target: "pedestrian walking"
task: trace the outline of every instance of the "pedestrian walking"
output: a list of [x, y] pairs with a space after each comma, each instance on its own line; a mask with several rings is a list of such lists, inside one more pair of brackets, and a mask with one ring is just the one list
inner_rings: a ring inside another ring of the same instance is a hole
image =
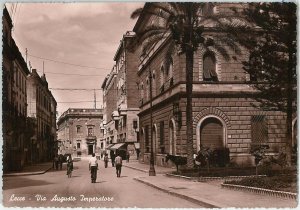
[[109, 158], [108, 159], [108, 154], [105, 154], [104, 159], [105, 168], [109, 167], [108, 166], [108, 162]]
[[63, 155], [61, 153], [58, 157], [58, 161], [59, 169], [62, 170], [63, 159]]
[[71, 178], [73, 169], [73, 161], [70, 153], [67, 158], [67, 172], [68, 178]]
[[140, 149], [136, 149], [137, 159], [138, 161], [139, 159]]
[[120, 155], [118, 153], [116, 159], [115, 157], [116, 171], [117, 177], [120, 177], [121, 173], [122, 163], [122, 159]]
[[59, 162], [58, 157], [56, 154], [54, 158], [55, 169], [58, 170], [58, 160]]
[[96, 183], [97, 176], [98, 164], [96, 156], [95, 158], [95, 153], [92, 153], [92, 156], [89, 161], [89, 169], [91, 173], [91, 183]]
[[110, 155], [111, 157], [112, 167], [116, 166], [115, 165], [115, 155], [113, 151], [112, 151]]
[[127, 162], [129, 162], [130, 156], [130, 154], [128, 150], [126, 153], [126, 158]]

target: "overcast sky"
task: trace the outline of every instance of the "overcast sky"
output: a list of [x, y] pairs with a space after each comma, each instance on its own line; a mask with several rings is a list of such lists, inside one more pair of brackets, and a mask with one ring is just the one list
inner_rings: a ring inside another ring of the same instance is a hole
[[[28, 60], [33, 68], [37, 69], [38, 73], [42, 76], [44, 60], [44, 70], [50, 88], [75, 88], [100, 89], [105, 76], [110, 72], [114, 64], [113, 58], [124, 32], [132, 30], [136, 20], [130, 19], [130, 13], [144, 4], [140, 2], [132, 3], [106, 3], [98, 2], [96, 3], [30, 3], [6, 4], [12, 18], [14, 26], [13, 32], [13, 36], [25, 60], [25, 50], [27, 47], [28, 53]], [[58, 103], [57, 111], [60, 115], [69, 108], [94, 108], [94, 91], [72, 91], [50, 90]], [[97, 108], [102, 105], [102, 91], [96, 90]], [[80, 101], [90, 101], [92, 102], [74, 103], [60, 103], [63, 102], [77, 102]], [[92, 76], [66, 75], [67, 74], [94, 75]], [[74, 64], [87, 67], [81, 67], [73, 65], [68, 65], [63, 63]], [[95, 67], [97, 68], [86, 68], [88, 67]]]

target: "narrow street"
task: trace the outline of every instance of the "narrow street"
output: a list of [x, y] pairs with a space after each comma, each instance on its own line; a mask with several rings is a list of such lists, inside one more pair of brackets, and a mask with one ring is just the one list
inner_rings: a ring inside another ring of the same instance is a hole
[[[96, 184], [91, 184], [87, 159], [82, 160], [74, 163], [74, 169], [72, 178], [67, 178], [64, 164], [62, 171], [50, 171], [44, 174], [39, 175], [12, 177], [4, 177], [3, 184], [3, 202], [4, 206], [11, 207], [15, 206], [22, 207], [111, 207], [118, 207], [161, 208], [199, 208], [200, 206], [185, 200], [164, 193], [133, 180], [134, 177], [138, 177], [149, 176], [146, 173], [123, 167], [121, 177], [117, 178], [115, 174], [115, 169], [110, 166], [105, 169], [101, 160]], [[55, 201], [55, 197], [69, 199], [69, 201]], [[97, 196], [99, 201], [87, 201], [91, 199]], [[13, 194], [16, 200], [19, 196], [22, 201], [14, 201]]]

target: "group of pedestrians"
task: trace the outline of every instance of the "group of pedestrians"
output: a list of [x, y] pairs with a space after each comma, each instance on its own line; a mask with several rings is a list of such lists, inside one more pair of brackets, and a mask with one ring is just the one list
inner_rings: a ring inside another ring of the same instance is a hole
[[55, 168], [57, 170], [62, 170], [63, 159], [64, 159], [62, 154], [58, 154], [60, 155], [55, 155], [53, 163], [53, 168]]
[[[99, 170], [98, 160], [95, 155], [95, 153], [93, 153], [91, 158], [89, 160], [89, 170], [91, 174], [91, 182], [94, 183], [96, 182], [97, 176], [97, 170]], [[122, 157], [117, 152], [116, 154], [112, 153], [111, 155], [111, 159], [112, 167], [115, 167], [116, 169], [116, 173], [117, 177], [121, 177], [122, 165]], [[66, 158], [67, 166], [67, 174], [68, 178], [71, 178], [73, 169], [73, 160], [71, 154], [68, 154]], [[60, 160], [62, 165], [63, 162], [64, 162], [62, 157], [61, 161], [59, 158], [59, 156], [55, 156], [54, 161], [55, 166], [58, 171], [58, 167], [59, 165], [62, 170], [62, 166], [61, 166], [60, 165]], [[104, 165], [106, 169], [108, 166], [108, 160], [109, 162], [108, 154], [105, 154], [104, 157]], [[62, 154], [61, 156], [64, 157]]]
[[60, 154], [59, 155], [55, 155], [53, 161], [53, 168], [57, 170], [62, 170], [62, 166], [64, 162], [66, 162], [67, 170], [67, 175], [69, 179], [72, 175], [73, 167], [73, 160], [71, 154], [64, 155]]
[[[89, 168], [91, 175], [91, 182], [94, 183], [96, 182], [97, 176], [97, 170], [99, 170], [99, 167], [97, 158], [95, 157], [95, 153], [93, 153], [91, 158], [89, 160]], [[122, 163], [122, 157], [117, 153], [115, 156], [113, 152], [111, 155], [111, 157], [112, 167], [116, 167], [116, 171], [117, 177], [121, 177]], [[108, 163], [109, 157], [108, 159], [108, 154], [105, 154], [104, 157], [104, 167], [106, 168], [108, 167]]]

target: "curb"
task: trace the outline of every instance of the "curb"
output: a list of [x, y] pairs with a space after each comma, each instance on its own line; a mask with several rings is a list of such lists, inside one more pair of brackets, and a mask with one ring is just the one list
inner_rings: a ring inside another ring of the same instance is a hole
[[154, 184], [144, 180], [142, 180], [138, 178], [132, 178], [135, 180], [139, 182], [154, 188], [169, 194], [175, 196], [189, 201], [207, 208], [222, 208], [221, 205], [205, 199], [200, 200], [186, 195], [169, 190], [158, 186]]
[[[132, 169], [146, 173], [150, 172], [148, 171], [150, 170], [146, 170], [142, 169], [127, 165], [122, 165], [122, 166]], [[168, 172], [157, 172], [156, 170], [156, 174], [165, 174]]]
[[50, 170], [52, 169], [52, 165], [51, 167], [43, 171], [33, 172], [18, 173], [4, 174], [1, 176], [5, 177], [9, 177], [22, 176], [35, 175], [39, 175], [44, 174]]
[[[178, 175], [167, 173], [168, 174], [164, 174], [167, 176], [173, 178], [185, 179], [191, 181], [201, 181], [218, 180], [233, 180], [246, 178], [253, 177], [257, 177], [256, 175], [250, 176], [235, 176], [219, 177], [190, 177]], [[264, 177], [267, 175], [258, 175], [258, 177]]]
[[282, 191], [278, 191], [261, 188], [252, 187], [239, 185], [227, 184], [221, 184], [222, 188], [226, 188], [229, 189], [245, 191], [249, 192], [253, 192], [259, 194], [267, 195], [275, 197], [282, 197], [292, 199], [297, 199], [297, 193], [286, 192]]
[[148, 171], [141, 169], [130, 166], [126, 165], [122, 165], [125, 167], [139, 171], [146, 173], [148, 172]]

